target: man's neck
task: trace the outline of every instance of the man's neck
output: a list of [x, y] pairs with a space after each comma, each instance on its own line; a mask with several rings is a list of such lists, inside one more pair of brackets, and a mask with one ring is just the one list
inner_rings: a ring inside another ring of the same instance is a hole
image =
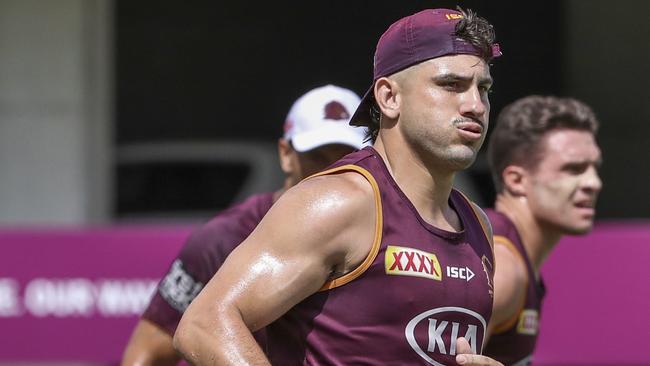
[[539, 275], [539, 271], [542, 265], [552, 250], [562, 237], [562, 233], [558, 231], [547, 228], [535, 218], [529, 207], [526, 197], [517, 197], [504, 193], [498, 193], [495, 205], [495, 210], [505, 215], [513, 222], [518, 232], [527, 255], [536, 274]]
[[373, 146], [382, 158], [392, 177], [403, 192], [415, 207], [422, 218], [434, 226], [449, 231], [462, 231], [462, 226], [457, 215], [449, 205], [449, 196], [452, 188], [454, 174], [438, 171], [429, 167], [413, 152], [401, 143], [397, 146], [383, 141], [380, 136]]

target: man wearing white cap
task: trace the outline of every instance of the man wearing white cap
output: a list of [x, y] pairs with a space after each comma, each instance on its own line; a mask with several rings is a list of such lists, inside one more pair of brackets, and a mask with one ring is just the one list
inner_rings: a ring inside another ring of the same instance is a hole
[[[179, 355], [173, 350], [172, 337], [184, 311], [233, 250], [248, 236], [282, 193], [306, 177], [322, 170], [343, 156], [364, 146], [365, 129], [350, 127], [348, 123], [352, 114], [360, 103], [360, 98], [352, 91], [332, 85], [326, 85], [312, 90], [300, 97], [293, 105], [285, 121], [283, 137], [278, 140], [278, 151], [282, 170], [285, 174], [285, 181], [281, 190], [255, 195], [221, 213], [193, 234], [185, 244], [164, 278], [134, 331], [125, 352], [122, 365], [176, 365], [180, 360]], [[254, 334], [260, 345], [265, 343], [264, 329]]]

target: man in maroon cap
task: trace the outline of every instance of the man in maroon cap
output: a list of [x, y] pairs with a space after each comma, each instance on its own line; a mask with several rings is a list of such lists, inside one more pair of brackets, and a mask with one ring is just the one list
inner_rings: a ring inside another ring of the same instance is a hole
[[[194, 364], [364, 365], [500, 365], [496, 361], [480, 355], [492, 309], [494, 259], [489, 224], [483, 212], [452, 186], [454, 174], [473, 163], [488, 127], [490, 76], [489, 61], [499, 54], [491, 24], [472, 13], [443, 9], [429, 9], [398, 20], [380, 37], [375, 54], [373, 84], [349, 123], [369, 127], [374, 145], [340, 159], [333, 167], [298, 184], [283, 195], [246, 240], [232, 254], [185, 313], [174, 336], [175, 347]], [[264, 351], [255, 342], [251, 332], [266, 326], [267, 345]]]

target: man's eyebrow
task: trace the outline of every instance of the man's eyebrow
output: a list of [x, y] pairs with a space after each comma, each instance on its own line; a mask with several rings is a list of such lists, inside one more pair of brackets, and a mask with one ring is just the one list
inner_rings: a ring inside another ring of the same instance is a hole
[[603, 162], [602, 158], [593, 159], [585, 158], [583, 159], [579, 159], [566, 161], [563, 165], [564, 166], [568, 166], [587, 165], [591, 165], [591, 164], [595, 165], [599, 168], [601, 166]]
[[[473, 78], [472, 76], [465, 76], [458, 74], [452, 73], [448, 73], [433, 77], [433, 80], [438, 83], [455, 82], [471, 82]], [[479, 79], [478, 84], [481, 85], [492, 85], [494, 80], [490, 77], [486, 77]]]
[[448, 73], [446, 74], [438, 75], [432, 78], [436, 82], [456, 82], [461, 81], [468, 82], [470, 81], [474, 78], [470, 76], [464, 76], [457, 74], [452, 73]]
[[493, 79], [490, 77], [483, 77], [485, 78], [480, 78], [478, 82], [478, 85], [492, 85], [493, 83]]

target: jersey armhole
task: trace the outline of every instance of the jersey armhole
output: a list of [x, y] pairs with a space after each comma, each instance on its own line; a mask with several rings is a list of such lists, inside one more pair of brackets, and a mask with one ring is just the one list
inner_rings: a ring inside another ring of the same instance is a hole
[[[519, 300], [519, 304], [513, 316], [499, 324], [495, 325], [493, 332], [494, 334], [498, 334], [503, 333], [511, 328], [516, 324], [519, 317], [525, 306], [526, 292], [525, 290]], [[495, 245], [498, 244], [503, 246], [516, 256], [521, 261], [522, 265], [526, 266], [526, 262], [524, 258], [515, 245], [506, 236], [495, 235], [494, 238]], [[528, 283], [530, 279], [528, 277], [528, 273], [526, 270], [526, 283], [524, 287], [525, 289], [528, 287]]]
[[382, 237], [383, 221], [381, 197], [378, 185], [376, 181], [370, 172], [363, 168], [358, 166], [349, 164], [334, 168], [312, 175], [312, 177], [339, 173], [348, 171], [355, 172], [362, 175], [372, 185], [375, 207], [375, 231], [372, 245], [368, 254], [362, 263], [353, 270], [339, 277], [327, 281], [318, 291], [326, 291], [338, 287], [350, 282], [364, 273], [374, 261], [379, 251]]

